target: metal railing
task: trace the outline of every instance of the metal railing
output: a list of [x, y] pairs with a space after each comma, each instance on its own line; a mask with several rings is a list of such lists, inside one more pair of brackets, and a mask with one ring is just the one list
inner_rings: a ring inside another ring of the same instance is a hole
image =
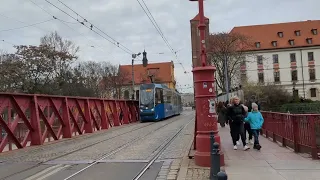
[[284, 113], [266, 112], [262, 112], [264, 119], [264, 124], [262, 128], [262, 132], [267, 138], [271, 138], [275, 142], [280, 142], [284, 147], [288, 147], [293, 148], [295, 152], [300, 153], [307, 153], [311, 155], [313, 159], [319, 159], [320, 147], [320, 114], [292, 114]]

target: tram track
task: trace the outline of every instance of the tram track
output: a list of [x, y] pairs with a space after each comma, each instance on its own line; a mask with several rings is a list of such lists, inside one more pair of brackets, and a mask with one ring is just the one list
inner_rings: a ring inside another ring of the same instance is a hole
[[158, 151], [148, 162], [141, 170], [132, 180], [139, 180], [147, 171], [151, 166], [159, 157], [166, 149], [176, 138], [182, 131], [183, 130], [195, 119], [191, 119], [186, 125], [182, 127], [172, 136], [166, 139], [164, 142], [166, 142], [165, 144], [158, 147], [156, 151]]
[[[135, 143], [140, 140], [144, 139], [144, 138], [148, 137], [148, 135], [153, 133], [177, 121], [173, 121], [171, 122], [161, 126], [155, 130], [143, 135], [144, 136], [140, 136], [127, 143], [126, 143], [118, 148], [115, 149], [109, 153], [107, 153], [100, 158], [94, 161], [85, 167], [76, 172], [64, 179], [64, 180], [68, 180], [80, 174], [91, 167], [97, 164], [101, 161], [104, 160], [109, 157], [113, 155], [127, 147]], [[179, 129], [178, 133], [175, 133], [175, 137], [187, 126], [182, 126], [184, 127]], [[162, 152], [160, 152], [160, 151], [156, 154], [157, 158]], [[193, 121], [191, 119], [188, 123], [188, 124]], [[151, 163], [147, 168], [151, 166], [153, 164]], [[171, 137], [171, 140], [173, 139], [175, 139]], [[170, 143], [173, 141], [170, 141], [169, 145]], [[161, 147], [162, 145], [158, 146]], [[156, 160], [152, 161], [153, 162]], [[168, 144], [167, 142], [166, 144]]]
[[[83, 147], [55, 157], [53, 158], [51, 158], [45, 161], [40, 162], [36, 164], [35, 165], [25, 169], [11, 174], [1, 178], [1, 180], [4, 180], [20, 174], [27, 171], [31, 170], [47, 163], [72, 154], [75, 153], [79, 152], [83, 150], [99, 144], [105, 142], [119, 137], [130, 133], [140, 129], [145, 128], [154, 124], [158, 122], [153, 122], [141, 127], [135, 128], [133, 130], [108, 138], [90, 144]], [[127, 143], [105, 155], [97, 160], [94, 161], [87, 166], [91, 166], [90, 167], [102, 160], [116, 153], [140, 139], [143, 139], [143, 137], [140, 137], [136, 138], [132, 141], [128, 143]], [[175, 122], [177, 121], [173, 120], [171, 122], [167, 123], [156, 129], [157, 130], [158, 130]], [[189, 116], [187, 115], [189, 114], [182, 114], [182, 116], [180, 115], [179, 117]], [[155, 131], [152, 131], [146, 135], [143, 136], [146, 136], [154, 132]], [[81, 172], [84, 171], [83, 169]], [[175, 118], [177, 117], [172, 117]]]

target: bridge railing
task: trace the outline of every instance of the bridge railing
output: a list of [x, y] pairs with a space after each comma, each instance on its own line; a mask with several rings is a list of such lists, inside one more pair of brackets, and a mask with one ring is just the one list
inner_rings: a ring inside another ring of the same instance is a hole
[[115, 100], [92, 98], [55, 96], [41, 95], [18, 94], [0, 93], [0, 152], [8, 151], [19, 148], [23, 148], [27, 146], [41, 145], [49, 141], [62, 139], [93, 132], [138, 121], [138, 102], [131, 100]]
[[292, 148], [295, 152], [302, 153], [306, 153], [311, 154], [313, 159], [319, 159], [320, 147], [320, 114], [290, 114], [284, 113], [266, 112], [262, 112], [265, 120], [262, 130], [263, 134], [268, 138], [272, 138], [274, 142], [280, 142], [283, 146]]

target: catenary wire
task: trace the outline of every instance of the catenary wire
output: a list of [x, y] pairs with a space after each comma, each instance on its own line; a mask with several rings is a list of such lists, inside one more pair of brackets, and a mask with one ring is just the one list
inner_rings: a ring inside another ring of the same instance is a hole
[[[167, 39], [164, 35], [162, 31], [152, 14], [149, 9], [144, 0], [141, 0], [141, 2], [138, 0], [137, 1], [149, 19], [160, 35], [166, 44], [167, 46], [173, 54], [177, 61], [179, 62], [183, 69], [185, 73], [187, 73], [185, 68], [178, 58], [177, 55], [177, 51], [174, 51], [174, 50], [170, 44]], [[143, 6], [143, 4], [146, 8], [146, 10]], [[142, 1], [142, 5], [141, 3]]]
[[[56, 17], [56, 16], [51, 13], [47, 10], [36, 3], [32, 0], [29, 0], [30, 2], [39, 8], [50, 16], [54, 17], [67, 27], [75, 32], [80, 35], [84, 35], [84, 33], [81, 33], [76, 30], [69, 25], [70, 24], [78, 24], [78, 22], [74, 23], [75, 22], [68, 22]], [[101, 51], [105, 52], [104, 48], [102, 48], [102, 47], [98, 45], [94, 42], [88, 38], [84, 36], [86, 39], [96, 45], [93, 47], [98, 47]], [[89, 45], [87, 45], [91, 47], [93, 46]]]
[[[98, 27], [96, 26], [92, 23], [82, 16], [77, 12], [70, 7], [61, 1], [59, 0], [57, 1], [59, 2], [64, 6], [83, 19], [83, 22], [80, 22], [77, 18], [76, 20], [82, 24], [83, 24], [84, 26], [85, 22], [90, 24], [90, 27], [92, 31], [94, 27], [96, 29], [113, 41], [115, 42], [112, 42], [113, 44], [120, 48], [121, 46], [121, 49], [125, 49], [126, 52], [131, 52], [128, 54], [134, 54], [133, 51], [128, 48], [122, 44], [120, 43], [108, 34], [106, 33]], [[49, 0], [44, 0], [46, 1], [52, 5], [54, 5], [48, 1]], [[55, 5], [54, 6], [57, 8]]]
[[51, 18], [53, 19], [50, 19], [36, 23], [31, 24], [24, 26], [13, 28], [0, 30], [0, 32], [11, 31], [25, 28], [41, 24], [49, 22], [55, 20], [55, 18]]

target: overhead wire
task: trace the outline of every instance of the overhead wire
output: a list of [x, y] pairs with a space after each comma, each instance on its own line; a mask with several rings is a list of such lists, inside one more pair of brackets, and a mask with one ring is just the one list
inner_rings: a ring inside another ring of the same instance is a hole
[[[66, 14], [73, 19], [77, 21], [83, 25], [87, 27], [85, 24], [88, 23], [90, 24], [90, 29], [94, 32], [98, 34], [102, 37], [107, 40], [111, 43], [113, 44], [127, 53], [131, 55], [135, 53], [134, 52], [116, 40], [108, 34], [92, 23], [82, 16], [77, 12], [67, 5], [61, 1], [60, 0], [56, 0], [59, 2], [64, 6], [70, 10], [77, 15], [77, 16], [82, 18], [83, 20], [83, 22], [81, 22], [76, 18], [75, 18], [69, 14], [62, 10], [58, 7], [49, 1], [48, 0], [44, 0], [47, 2], [58, 9]], [[109, 39], [101, 35], [96, 31], [93, 29], [96, 29], [103, 34], [109, 38]]]
[[[141, 2], [138, 0], [137, 1], [149, 19], [160, 35], [166, 44], [167, 46], [174, 55], [176, 59], [182, 67], [184, 71], [184, 73], [188, 73], [187, 72], [185, 68], [178, 58], [177, 56], [177, 52], [179, 51], [174, 51], [174, 50], [170, 44], [167, 39], [164, 35], [160, 27], [153, 16], [149, 9], [144, 0], [141, 0]], [[146, 8], [146, 9], [142, 6], [144, 5]], [[142, 1], [142, 5], [141, 3]], [[148, 14], [147, 12], [148, 10]]]
[[8, 44], [15, 46], [16, 46], [16, 45], [3, 39], [1, 41]]
[[[29, 24], [25, 22], [14, 18], [8, 16], [1, 13], [0, 14], [0, 15], [8, 19], [10, 19], [14, 20], [23, 24]], [[31, 26], [31, 27], [39, 29], [43, 31], [47, 32], [47, 31], [39, 27], [35, 26]]]
[[[81, 33], [76, 30], [69, 25], [70, 24], [78, 24], [78, 22], [71, 22], [65, 21], [59, 18], [58, 18], [47, 10], [36, 3], [32, 0], [28, 0], [32, 3], [46, 13], [51, 16], [56, 18], [59, 21], [70, 29], [79, 34], [80, 35], [84, 35], [84, 33]], [[98, 47], [101, 51], [105, 52], [105, 50], [101, 47], [91, 40], [84, 36], [88, 41], [90, 41], [94, 44], [96, 45], [94, 46], [90, 45], [90, 47]]]
[[16, 30], [25, 28], [37, 25], [49, 22], [53, 20], [55, 20], [55, 18], [51, 18], [53, 19], [50, 19], [36, 23], [30, 24], [25, 26], [13, 28], [0, 30], [0, 32], [2, 32]]

